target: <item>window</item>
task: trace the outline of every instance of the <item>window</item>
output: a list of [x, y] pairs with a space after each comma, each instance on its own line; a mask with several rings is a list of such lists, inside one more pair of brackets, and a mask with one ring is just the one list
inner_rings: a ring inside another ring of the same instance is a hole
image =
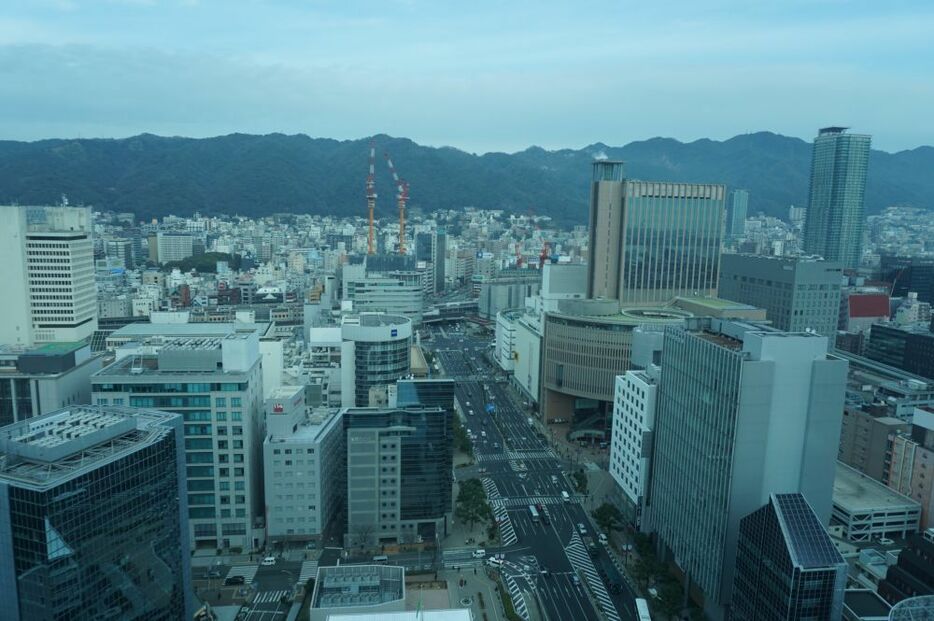
[[241, 398], [239, 397], [232, 397], [230, 400], [231, 407], [241, 407]]
[[226, 407], [226, 398], [222, 397], [217, 397], [219, 398], [215, 398], [215, 407], [220, 407], [218, 408]]

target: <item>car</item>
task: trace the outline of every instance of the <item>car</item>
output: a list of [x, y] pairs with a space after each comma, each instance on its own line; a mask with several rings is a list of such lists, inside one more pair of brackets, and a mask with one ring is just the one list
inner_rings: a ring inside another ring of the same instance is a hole
[[558, 482], [559, 481], [557, 476], [555, 475], [551, 475], [551, 480], [553, 484], [557, 484]]
[[582, 523], [577, 523], [577, 528], [581, 535], [585, 535], [587, 532], [585, 525]]
[[581, 582], [579, 577], [575, 574], [576, 575], [572, 575], [572, 581], [576, 586], [580, 586]]
[[275, 565], [277, 561], [276, 557], [272, 556], [267, 556], [261, 561], [261, 565], [264, 566], [271, 566]]
[[501, 559], [494, 557], [487, 559], [487, 564], [491, 566], [495, 566], [498, 567], [503, 565], [504, 561]]
[[598, 537], [598, 541], [602, 544], [604, 544], [604, 545], [608, 543], [608, 538], [606, 534], [602, 533], [600, 533]]
[[237, 585], [241, 585], [245, 584], [245, 577], [241, 575], [235, 576], [228, 576], [224, 581], [225, 586]]
[[215, 567], [208, 570], [206, 574], [206, 577], [211, 578], [219, 578], [221, 575], [221, 571], [220, 569]]
[[478, 549], [473, 551], [472, 556], [474, 558], [484, 558], [486, 555], [486, 551], [483, 549]]

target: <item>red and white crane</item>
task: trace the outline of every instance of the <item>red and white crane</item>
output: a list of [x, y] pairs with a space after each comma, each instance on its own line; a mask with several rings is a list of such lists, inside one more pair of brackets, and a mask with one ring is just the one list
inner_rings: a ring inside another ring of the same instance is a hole
[[390, 171], [397, 188], [397, 203], [399, 211], [399, 253], [403, 255], [406, 254], [405, 215], [405, 209], [408, 198], [409, 187], [407, 182], [399, 178], [388, 152], [385, 157]]
[[371, 255], [375, 254], [374, 216], [377, 195], [375, 189], [375, 145], [371, 141], [369, 156], [369, 169], [366, 181], [366, 195], [368, 210], [368, 254]]

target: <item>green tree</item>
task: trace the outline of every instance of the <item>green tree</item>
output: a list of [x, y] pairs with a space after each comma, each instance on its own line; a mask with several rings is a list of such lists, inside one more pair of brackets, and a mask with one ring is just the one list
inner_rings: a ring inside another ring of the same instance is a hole
[[454, 422], [454, 445], [456, 450], [469, 455], [473, 454], [472, 442], [464, 427], [458, 418], [455, 417]]
[[683, 598], [683, 593], [679, 584], [675, 581], [671, 579], [667, 579], [662, 582], [658, 589], [658, 599], [656, 605], [659, 611], [667, 618], [679, 613], [682, 608]]
[[597, 524], [603, 531], [608, 533], [613, 530], [621, 530], [623, 527], [623, 516], [619, 509], [610, 503], [604, 503], [594, 511], [592, 514]]
[[479, 479], [473, 478], [460, 482], [454, 515], [459, 519], [473, 527], [476, 523], [493, 519], [493, 513], [487, 501], [484, 489]]
[[576, 489], [579, 493], [583, 494], [587, 494], [588, 490], [588, 480], [586, 474], [581, 470], [573, 473], [573, 477], [575, 484]]

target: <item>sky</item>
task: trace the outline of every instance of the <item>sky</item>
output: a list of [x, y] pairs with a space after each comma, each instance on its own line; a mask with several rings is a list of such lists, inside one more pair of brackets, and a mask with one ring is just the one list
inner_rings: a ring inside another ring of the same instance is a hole
[[661, 135], [686, 141], [766, 130], [810, 140], [820, 126], [843, 125], [873, 136], [873, 147], [892, 152], [934, 143], [934, 3], [929, 0], [605, 0], [601, 1], [499, 0], [3, 0], [0, 4], [0, 139], [122, 137], [143, 133], [200, 137], [233, 133], [298, 133], [344, 140], [385, 133], [433, 146], [449, 145], [472, 152], [519, 151], [533, 144], [547, 148], [577, 148], [597, 142], [617, 145]]

